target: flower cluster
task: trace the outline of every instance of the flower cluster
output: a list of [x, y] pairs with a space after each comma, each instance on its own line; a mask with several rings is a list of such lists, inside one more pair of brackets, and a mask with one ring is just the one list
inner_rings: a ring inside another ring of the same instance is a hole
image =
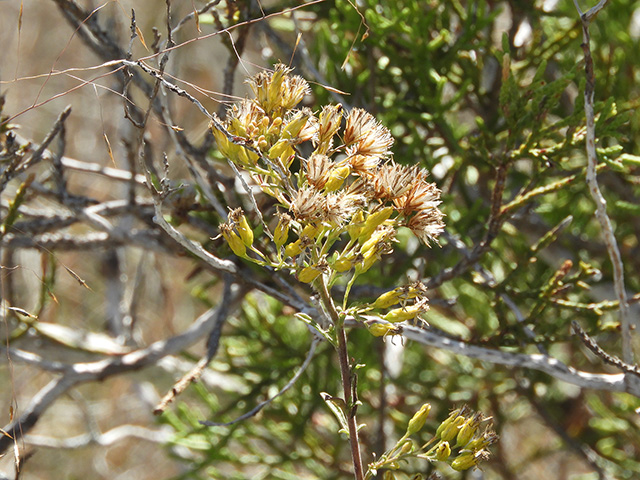
[[[468, 407], [464, 406], [453, 411], [446, 420], [439, 425], [433, 438], [426, 444], [419, 448], [408, 438], [423, 429], [431, 409], [430, 403], [422, 406], [409, 422], [405, 435], [397, 442], [395, 446], [383, 455], [375, 462], [369, 465], [369, 473], [375, 475], [380, 470], [391, 472], [399, 468], [399, 462], [407, 460], [412, 457], [426, 459], [430, 461], [441, 461], [446, 462], [455, 470], [460, 471], [467, 470], [476, 466], [482, 461], [487, 460], [490, 454], [486, 448], [497, 441], [497, 435], [490, 429], [491, 418], [485, 418], [482, 413], [469, 411]], [[488, 423], [482, 431], [479, 427], [484, 423]], [[392, 473], [388, 478], [393, 478]]]
[[[261, 72], [248, 81], [255, 98], [246, 99], [229, 109], [224, 129], [212, 128], [219, 150], [223, 156], [249, 173], [262, 191], [276, 199], [280, 209], [273, 217], [274, 223], [262, 225], [271, 233], [272, 246], [262, 245], [260, 251], [241, 236], [237, 220], [221, 225], [221, 233], [236, 254], [255, 262], [292, 270], [301, 282], [312, 283], [322, 274], [329, 285], [340, 275], [351, 274], [351, 281], [369, 269], [381, 256], [392, 252], [398, 227], [408, 227], [425, 245], [435, 240], [443, 229], [442, 214], [438, 208], [440, 193], [435, 184], [427, 182], [427, 172], [417, 167], [407, 167], [394, 163], [390, 149], [393, 144], [392, 134], [364, 109], [355, 108], [346, 114], [341, 105], [326, 105], [319, 112], [297, 107], [310, 89], [302, 77], [292, 75], [288, 66], [276, 65], [273, 72]], [[402, 308], [388, 312], [385, 320], [395, 322], [413, 318], [426, 309], [426, 298], [410, 289], [379, 300], [376, 308], [387, 308], [402, 302]], [[247, 247], [257, 253], [257, 258], [247, 254]]]

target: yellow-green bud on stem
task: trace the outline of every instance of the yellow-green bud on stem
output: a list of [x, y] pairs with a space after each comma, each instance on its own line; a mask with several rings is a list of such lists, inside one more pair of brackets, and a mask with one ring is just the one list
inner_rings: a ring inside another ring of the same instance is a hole
[[286, 214], [282, 214], [273, 234], [275, 244], [278, 249], [285, 244], [288, 238], [288, 234], [290, 226], [291, 217]]
[[311, 267], [306, 267], [302, 269], [298, 275], [298, 280], [303, 283], [310, 283], [318, 277], [322, 272], [320, 269], [315, 266], [309, 266]]
[[408, 454], [412, 452], [414, 446], [412, 440], [408, 440], [403, 443], [403, 444], [398, 454], [398, 456], [400, 456]]
[[357, 237], [358, 238], [362, 230], [364, 223], [364, 215], [362, 210], [358, 210], [358, 211], [352, 218], [347, 228], [350, 238], [353, 242]]
[[446, 441], [439, 443], [434, 453], [435, 458], [440, 461], [444, 461], [450, 457], [451, 453], [451, 448], [449, 442]]
[[227, 226], [225, 227], [221, 226], [221, 232], [223, 236], [229, 245], [234, 254], [240, 257], [246, 257], [246, 247], [244, 243], [238, 235], [234, 232], [230, 226], [223, 224]]
[[463, 447], [468, 444], [475, 434], [484, 416], [480, 413], [476, 413], [472, 417], [467, 419], [462, 426], [458, 432], [456, 446]]
[[402, 333], [402, 327], [394, 325], [390, 323], [381, 323], [374, 322], [366, 324], [369, 331], [373, 336], [380, 337], [387, 335], [394, 335]]
[[344, 182], [351, 172], [351, 169], [349, 165], [345, 165], [343, 166], [334, 168], [329, 175], [329, 176], [324, 188], [326, 192], [332, 192], [340, 188]]
[[463, 453], [457, 457], [451, 462], [451, 466], [454, 470], [461, 471], [467, 470], [472, 467], [476, 466], [480, 458], [473, 452], [469, 451]]
[[285, 248], [285, 256], [290, 257], [294, 257], [298, 255], [302, 252], [302, 243], [300, 239], [296, 241], [288, 244]]
[[[369, 250], [375, 248], [378, 244], [386, 239], [390, 238], [392, 230], [388, 228], [380, 228], [372, 233], [369, 238], [361, 246], [361, 253], [364, 254]], [[363, 239], [361, 234], [360, 239], [361, 240]]]
[[308, 116], [302, 112], [298, 112], [287, 124], [282, 130], [281, 135], [283, 139], [295, 139], [306, 124], [308, 120]]
[[480, 436], [474, 438], [466, 444], [466, 449], [474, 450], [479, 450], [485, 448], [490, 445], [496, 442], [498, 438], [495, 432], [491, 431], [488, 429]]
[[452, 411], [448, 418], [441, 423], [438, 427], [436, 431], [436, 437], [441, 437], [442, 432], [457, 418], [462, 415], [466, 415], [466, 407], [462, 407]]
[[397, 288], [387, 292], [379, 296], [371, 306], [375, 309], [382, 309], [390, 307], [400, 302], [401, 298], [402, 288]]
[[416, 412], [408, 424], [407, 431], [406, 430], [407, 435], [411, 435], [416, 433], [422, 429], [425, 423], [431, 409], [431, 405], [429, 403], [425, 403], [418, 412]]
[[367, 241], [372, 233], [376, 230], [376, 228], [388, 219], [391, 215], [394, 209], [390, 205], [368, 216], [358, 238], [362, 242]]
[[252, 230], [248, 223], [245, 215], [242, 215], [239, 219], [236, 224], [236, 228], [242, 240], [246, 247], [250, 247], [253, 243], [254, 239], [254, 235]]
[[267, 156], [272, 160], [282, 156], [287, 150], [290, 146], [290, 140], [280, 140], [271, 147], [267, 153]]
[[358, 275], [364, 273], [370, 269], [371, 267], [380, 256], [380, 255], [374, 247], [363, 254], [362, 259], [362, 263], [356, 264], [356, 272]]
[[300, 236], [301, 238], [303, 237], [307, 237], [311, 239], [315, 239], [316, 236], [320, 231], [322, 227], [323, 226], [313, 223], [305, 226]]
[[426, 307], [426, 303], [420, 302], [413, 305], [405, 307], [393, 309], [381, 317], [386, 321], [394, 323], [401, 322], [414, 319], [416, 316], [425, 311]]
[[460, 428], [465, 421], [465, 417], [461, 416], [458, 416], [442, 431], [441, 436], [442, 441], [451, 441], [457, 437]]
[[347, 258], [349, 257], [345, 258], [338, 258], [335, 262], [333, 266], [333, 268], [336, 272], [341, 273], [345, 272], [353, 268], [353, 258]]

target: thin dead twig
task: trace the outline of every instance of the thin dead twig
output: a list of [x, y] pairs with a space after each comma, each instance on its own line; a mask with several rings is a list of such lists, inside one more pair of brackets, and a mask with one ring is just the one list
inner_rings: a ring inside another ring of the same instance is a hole
[[622, 361], [614, 355], [611, 355], [606, 352], [581, 328], [577, 321], [573, 320], [571, 324], [574, 331], [581, 339], [585, 346], [597, 356], [607, 363], [616, 367], [622, 371], [640, 376], [640, 368], [636, 365], [630, 365]]
[[590, 38], [589, 27], [591, 22], [595, 17], [607, 4], [608, 0], [602, 0], [595, 6], [585, 13], [582, 12], [576, 0], [573, 1], [580, 15], [582, 24], [583, 38], [582, 48], [584, 53], [586, 82], [584, 96], [585, 100], [586, 134], [587, 173], [586, 178], [590, 193], [596, 205], [596, 217], [601, 227], [608, 254], [612, 263], [614, 276], [614, 287], [620, 306], [620, 314], [623, 358], [626, 363], [630, 364], [634, 363], [634, 356], [631, 341], [630, 312], [625, 287], [623, 263], [611, 221], [607, 213], [605, 200], [600, 190], [596, 175], [597, 159], [595, 129], [594, 96], [595, 92], [595, 81], [594, 66], [590, 48]]
[[[410, 325], [402, 325], [402, 335], [406, 338], [417, 342], [421, 344], [449, 351], [460, 355], [514, 368], [524, 368], [542, 371], [562, 381], [581, 387], [595, 390], [625, 392], [640, 398], [640, 379], [636, 373], [604, 374], [591, 373], [575, 369], [548, 355], [515, 353], [472, 345], [460, 340], [450, 338], [432, 329], [425, 329]], [[386, 323], [376, 317], [362, 316], [369, 322]], [[349, 318], [349, 325], [360, 325], [362, 323]]]

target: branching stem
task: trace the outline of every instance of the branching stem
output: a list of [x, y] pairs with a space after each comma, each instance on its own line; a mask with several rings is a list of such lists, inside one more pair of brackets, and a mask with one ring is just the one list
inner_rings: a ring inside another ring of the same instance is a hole
[[323, 306], [330, 317], [335, 328], [338, 346], [337, 350], [340, 367], [341, 379], [343, 390], [345, 403], [348, 409], [346, 413], [354, 472], [355, 480], [363, 480], [364, 476], [361, 455], [356, 417], [356, 408], [355, 401], [352, 391], [353, 380], [352, 373], [352, 368], [349, 361], [346, 333], [344, 326], [344, 318], [339, 315], [332, 298], [329, 293], [324, 278], [320, 277], [320, 279], [315, 283]]

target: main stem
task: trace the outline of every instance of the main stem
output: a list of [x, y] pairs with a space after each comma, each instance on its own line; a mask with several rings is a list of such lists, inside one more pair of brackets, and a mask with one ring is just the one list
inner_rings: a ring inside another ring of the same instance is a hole
[[317, 283], [322, 303], [334, 324], [338, 343], [337, 350], [340, 367], [341, 378], [345, 403], [348, 410], [346, 413], [352, 459], [354, 467], [355, 480], [364, 480], [364, 475], [361, 456], [356, 417], [356, 409], [352, 392], [352, 373], [348, 355], [347, 340], [344, 325], [344, 319], [341, 318], [336, 309], [332, 299], [328, 292], [326, 284], [322, 276]]

